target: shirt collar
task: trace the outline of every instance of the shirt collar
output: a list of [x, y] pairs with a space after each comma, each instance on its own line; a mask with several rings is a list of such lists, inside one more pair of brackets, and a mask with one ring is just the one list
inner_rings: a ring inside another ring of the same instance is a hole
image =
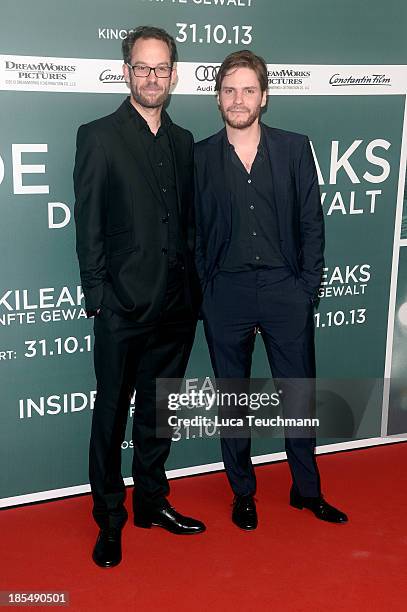
[[[264, 155], [266, 150], [265, 145], [265, 133], [264, 124], [261, 122], [259, 122], [261, 132], [260, 139], [257, 151], [263, 155]], [[229, 142], [226, 129], [224, 130], [223, 139], [230, 152], [235, 150], [233, 145]]]
[[[151, 132], [147, 122], [132, 104], [130, 100], [130, 96], [128, 96], [126, 100], [129, 115], [134, 122], [136, 126], [139, 131], [146, 130], [149, 132]], [[161, 124], [159, 130], [166, 131], [172, 123], [172, 121], [164, 109], [161, 114]]]

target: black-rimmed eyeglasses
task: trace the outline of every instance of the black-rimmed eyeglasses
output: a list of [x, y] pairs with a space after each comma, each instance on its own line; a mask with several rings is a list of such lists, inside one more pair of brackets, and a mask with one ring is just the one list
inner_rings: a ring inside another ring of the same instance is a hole
[[128, 66], [132, 71], [135, 77], [148, 77], [152, 70], [157, 78], [167, 78], [171, 75], [173, 68], [170, 66], [164, 64], [154, 67], [150, 67], [146, 65], [142, 64], [138, 64], [132, 65], [127, 63]]

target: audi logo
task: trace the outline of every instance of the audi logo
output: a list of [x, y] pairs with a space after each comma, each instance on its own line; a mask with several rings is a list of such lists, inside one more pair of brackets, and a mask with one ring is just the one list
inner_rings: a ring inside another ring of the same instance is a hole
[[209, 65], [201, 65], [196, 68], [195, 75], [197, 80], [201, 82], [206, 81], [211, 82], [215, 81], [220, 65], [215, 66]]

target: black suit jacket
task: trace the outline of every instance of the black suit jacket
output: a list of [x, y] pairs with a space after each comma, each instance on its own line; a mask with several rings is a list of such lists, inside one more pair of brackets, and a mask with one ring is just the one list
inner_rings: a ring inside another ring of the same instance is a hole
[[[323, 216], [316, 170], [309, 141], [306, 136], [269, 127], [263, 124], [266, 148], [270, 158], [272, 171], [270, 178], [277, 213], [281, 252], [287, 264], [312, 298], [316, 299], [323, 269], [324, 231]], [[195, 209], [197, 229], [196, 244], [196, 260], [198, 272], [203, 290], [216, 273], [226, 254], [231, 234], [231, 217], [232, 211], [231, 194], [225, 183], [226, 145], [225, 147], [225, 128], [219, 132], [195, 145]]]
[[[86, 311], [94, 311], [103, 304], [121, 315], [142, 323], [153, 321], [160, 313], [165, 295], [168, 267], [167, 255], [168, 243], [168, 224], [165, 220], [167, 212], [150, 163], [139, 139], [137, 127], [131, 115], [132, 110], [126, 101], [112, 114], [82, 126], [78, 130], [74, 176], [77, 249]], [[193, 213], [193, 139], [191, 133], [169, 121], [168, 133], [174, 161], [180, 222], [186, 245], [185, 258], [191, 307], [196, 310], [199, 286], [193, 259], [195, 231]]]

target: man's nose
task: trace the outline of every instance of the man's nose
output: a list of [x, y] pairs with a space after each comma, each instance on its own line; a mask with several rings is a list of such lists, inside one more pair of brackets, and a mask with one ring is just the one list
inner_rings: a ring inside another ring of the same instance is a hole
[[236, 90], [235, 92], [234, 99], [234, 103], [237, 104], [241, 104], [243, 100], [242, 92]]
[[153, 82], [157, 81], [157, 77], [154, 70], [152, 70], [154, 69], [150, 70], [150, 73], [147, 78], [148, 81]]

